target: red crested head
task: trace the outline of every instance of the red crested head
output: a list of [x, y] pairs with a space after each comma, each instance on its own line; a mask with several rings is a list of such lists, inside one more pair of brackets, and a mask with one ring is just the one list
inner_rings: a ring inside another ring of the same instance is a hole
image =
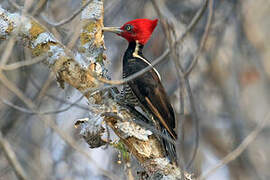
[[121, 30], [121, 32], [116, 34], [126, 39], [128, 42], [137, 41], [141, 44], [145, 45], [150, 38], [152, 33], [157, 25], [158, 19], [153, 20], [147, 19], [136, 19], [126, 23], [120, 28]]

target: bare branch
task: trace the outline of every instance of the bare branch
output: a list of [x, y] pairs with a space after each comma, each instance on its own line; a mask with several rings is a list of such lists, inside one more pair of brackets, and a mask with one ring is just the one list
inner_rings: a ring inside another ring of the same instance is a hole
[[209, 3], [208, 7], [209, 11], [207, 22], [205, 28], [204, 33], [201, 40], [199, 49], [197, 51], [193, 59], [190, 64], [190, 65], [185, 72], [185, 76], [189, 76], [189, 75], [193, 69], [196, 65], [203, 49], [207, 40], [207, 39], [209, 32], [213, 16], [214, 6], [213, 0], [210, 0]]
[[3, 70], [13, 70], [26, 66], [32, 65], [38, 63], [43, 60], [44, 60], [45, 57], [43, 56], [40, 56], [36, 57], [32, 59], [24, 61], [14, 63], [5, 65], [4, 66], [0, 66], [0, 69]]
[[201, 43], [199, 49], [192, 62], [190, 67], [186, 70], [184, 74], [186, 87], [190, 101], [191, 108], [193, 112], [193, 116], [195, 120], [195, 129], [196, 133], [195, 142], [195, 146], [194, 151], [190, 160], [187, 164], [187, 168], [189, 168], [192, 164], [194, 160], [198, 150], [199, 140], [199, 121], [198, 116], [196, 110], [195, 103], [192, 92], [191, 87], [189, 81], [188, 75], [192, 70], [195, 66], [198, 59], [200, 53], [203, 48], [207, 38], [209, 29], [210, 27], [213, 14], [213, 10], [214, 6], [213, 0], [208, 0], [210, 1], [208, 4], [209, 13], [205, 31], [203, 35]]
[[28, 179], [26, 174], [16, 156], [16, 155], [8, 141], [4, 138], [1, 131], [0, 132], [0, 146], [8, 160], [10, 164], [13, 168], [15, 173], [18, 178], [19, 179], [23, 180], [27, 180]]
[[81, 96], [80, 98], [72, 103], [71, 103], [66, 107], [62, 109], [54, 111], [40, 112], [34, 112], [29, 109], [22, 107], [19, 106], [12, 103], [7, 100], [2, 98], [1, 96], [0, 99], [4, 104], [5, 104], [15, 109], [25, 113], [32, 114], [42, 115], [55, 114], [61, 113], [67, 111], [73, 106], [83, 99], [84, 96]]
[[242, 142], [236, 149], [231, 152], [221, 160], [220, 161], [217, 165], [200, 176], [198, 179], [199, 180], [207, 179], [208, 177], [218, 169], [223, 166], [224, 166], [234, 160], [241, 155], [242, 152], [246, 150], [249, 145], [255, 140], [258, 135], [263, 129], [266, 122], [269, 121], [270, 117], [270, 113], [268, 113], [265, 117], [265, 118], [259, 121], [257, 126]]
[[44, 13], [41, 14], [42, 18], [49, 24], [52, 26], [58, 27], [56, 26], [61, 26], [68, 23], [72, 20], [84, 10], [92, 1], [93, 0], [89, 0], [88, 2], [83, 5], [83, 6], [78, 9], [70, 16], [69, 17], [58, 22], [52, 22], [52, 21], [48, 19]]
[[40, 9], [41, 11], [46, 4], [47, 2], [47, 0], [39, 0], [39, 1], [35, 8], [31, 14], [33, 14], [33, 16], [38, 15], [36, 14], [40, 13]]
[[8, 60], [10, 56], [14, 46], [15, 42], [15, 36], [12, 36], [9, 40], [6, 47], [6, 51], [2, 54], [0, 64], [1, 65], [7, 64], [6, 63]]

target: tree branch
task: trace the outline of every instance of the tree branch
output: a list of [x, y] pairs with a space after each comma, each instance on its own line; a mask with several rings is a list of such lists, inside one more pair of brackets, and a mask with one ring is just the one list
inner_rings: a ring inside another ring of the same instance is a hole
[[15, 173], [18, 178], [19, 179], [23, 180], [27, 180], [28, 179], [25, 172], [22, 167], [17, 158], [15, 153], [12, 149], [9, 143], [3, 136], [1, 130], [0, 133], [0, 146], [8, 160], [10, 164], [13, 168]]
[[270, 113], [267, 113], [267, 114], [264, 119], [260, 120], [258, 123], [257, 127], [246, 137], [236, 149], [231, 152], [217, 163], [214, 167], [207, 171], [199, 177], [198, 176], [198, 180], [202, 180], [206, 179], [213, 173], [218, 169], [223, 166], [224, 166], [234, 160], [242, 154], [247, 148], [256, 138], [261, 131], [262, 131], [265, 126], [265, 124], [270, 118]]

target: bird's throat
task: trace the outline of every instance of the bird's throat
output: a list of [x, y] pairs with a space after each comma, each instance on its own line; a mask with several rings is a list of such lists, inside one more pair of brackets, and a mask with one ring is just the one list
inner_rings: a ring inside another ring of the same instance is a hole
[[144, 45], [141, 44], [137, 41], [133, 41], [131, 42], [130, 42], [128, 47], [125, 53], [125, 58], [126, 56], [125, 60], [126, 59], [134, 58], [135, 56], [139, 56], [143, 57], [143, 53], [142, 52]]

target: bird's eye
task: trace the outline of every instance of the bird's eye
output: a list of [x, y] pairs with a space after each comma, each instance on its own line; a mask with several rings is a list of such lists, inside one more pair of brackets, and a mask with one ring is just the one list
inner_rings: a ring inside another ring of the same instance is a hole
[[133, 27], [130, 25], [126, 25], [125, 28], [125, 30], [130, 31], [131, 31]]

